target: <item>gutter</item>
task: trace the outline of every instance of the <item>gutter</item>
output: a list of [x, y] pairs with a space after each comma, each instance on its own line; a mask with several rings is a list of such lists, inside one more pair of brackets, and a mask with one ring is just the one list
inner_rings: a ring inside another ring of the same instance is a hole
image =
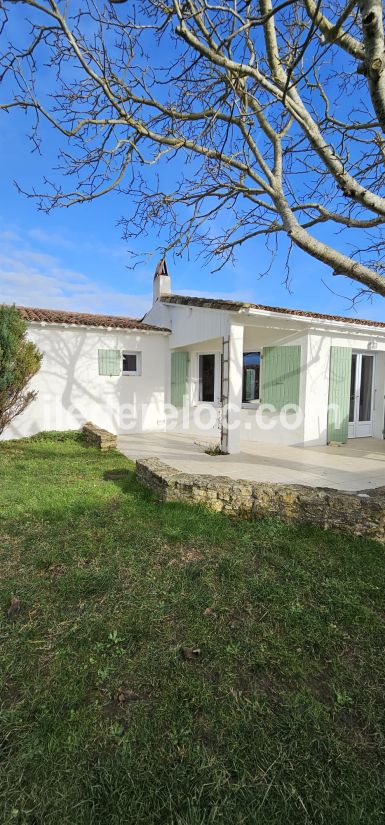
[[250, 308], [241, 308], [237, 314], [242, 314], [257, 317], [266, 317], [270, 319], [277, 318], [281, 320], [293, 320], [313, 329], [322, 328], [336, 328], [339, 332], [347, 329], [356, 333], [368, 331], [374, 332], [379, 336], [385, 337], [385, 326], [384, 328], [367, 324], [359, 324], [347, 321], [341, 321], [318, 318], [310, 316], [305, 317], [294, 314], [274, 312], [270, 312], [266, 310], [257, 310]]
[[72, 329], [93, 330], [102, 330], [110, 332], [138, 333], [145, 335], [159, 334], [165, 336], [171, 335], [171, 330], [162, 328], [156, 329], [144, 329], [140, 327], [122, 327], [98, 325], [68, 323], [64, 322], [46, 321], [36, 321], [26, 320], [25, 322], [28, 326], [41, 327], [55, 327]]

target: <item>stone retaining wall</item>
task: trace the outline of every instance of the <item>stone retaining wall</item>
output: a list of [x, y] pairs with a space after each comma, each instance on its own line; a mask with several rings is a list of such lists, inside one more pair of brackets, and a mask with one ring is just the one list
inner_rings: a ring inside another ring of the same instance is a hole
[[99, 447], [101, 451], [106, 451], [112, 449], [116, 449], [117, 445], [117, 436], [104, 429], [98, 427], [91, 422], [87, 422], [83, 427], [82, 430], [85, 441], [89, 444], [93, 446]]
[[312, 523], [326, 529], [332, 529], [368, 537], [385, 543], [385, 486], [372, 491], [348, 492], [325, 488], [314, 488], [305, 486], [237, 481], [227, 477], [189, 474], [181, 473], [157, 459], [144, 459], [136, 462], [137, 476], [139, 483], [151, 490], [163, 501], [181, 501], [204, 505], [213, 510], [254, 520], [269, 517], [277, 517], [285, 522]]

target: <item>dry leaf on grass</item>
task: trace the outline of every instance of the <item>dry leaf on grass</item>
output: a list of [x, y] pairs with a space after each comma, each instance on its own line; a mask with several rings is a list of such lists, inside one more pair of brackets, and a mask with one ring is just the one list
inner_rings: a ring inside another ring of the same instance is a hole
[[8, 618], [12, 618], [17, 615], [20, 611], [21, 607], [20, 599], [16, 596], [12, 596], [10, 605], [7, 611], [7, 616]]
[[215, 618], [216, 617], [216, 613], [215, 612], [212, 608], [208, 607], [203, 611], [203, 615], [206, 617], [211, 617]]
[[182, 648], [181, 652], [184, 659], [189, 660], [193, 660], [198, 658], [201, 654], [201, 650], [198, 648]]

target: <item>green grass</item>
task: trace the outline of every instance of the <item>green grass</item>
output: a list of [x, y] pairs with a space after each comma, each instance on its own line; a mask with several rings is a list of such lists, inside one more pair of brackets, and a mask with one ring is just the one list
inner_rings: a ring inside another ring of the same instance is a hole
[[[0, 445], [0, 629], [1, 643], [0, 822], [34, 825], [214, 825], [383, 824], [385, 813], [385, 673], [384, 548], [372, 542], [306, 528], [287, 527], [276, 522], [246, 523], [185, 505], [159, 504], [136, 484], [132, 466], [121, 454], [101, 454], [73, 436], [47, 437]], [[6, 615], [12, 594], [21, 598], [21, 612], [11, 620]], [[191, 661], [182, 659], [181, 647], [200, 647], [201, 655]], [[121, 703], [115, 698], [125, 688], [140, 698]]]

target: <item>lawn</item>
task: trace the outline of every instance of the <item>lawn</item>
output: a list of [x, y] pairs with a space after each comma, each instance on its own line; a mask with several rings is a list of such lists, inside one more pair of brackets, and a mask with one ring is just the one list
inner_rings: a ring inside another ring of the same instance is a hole
[[[76, 436], [61, 436], [0, 444], [0, 571], [1, 641], [0, 822], [30, 825], [210, 825], [383, 824], [385, 815], [385, 673], [384, 548], [373, 542], [270, 521], [252, 524], [181, 504], [161, 504], [136, 484], [133, 467], [121, 454], [103, 454], [84, 446]], [[20, 611], [7, 618], [12, 595], [20, 598]]]

